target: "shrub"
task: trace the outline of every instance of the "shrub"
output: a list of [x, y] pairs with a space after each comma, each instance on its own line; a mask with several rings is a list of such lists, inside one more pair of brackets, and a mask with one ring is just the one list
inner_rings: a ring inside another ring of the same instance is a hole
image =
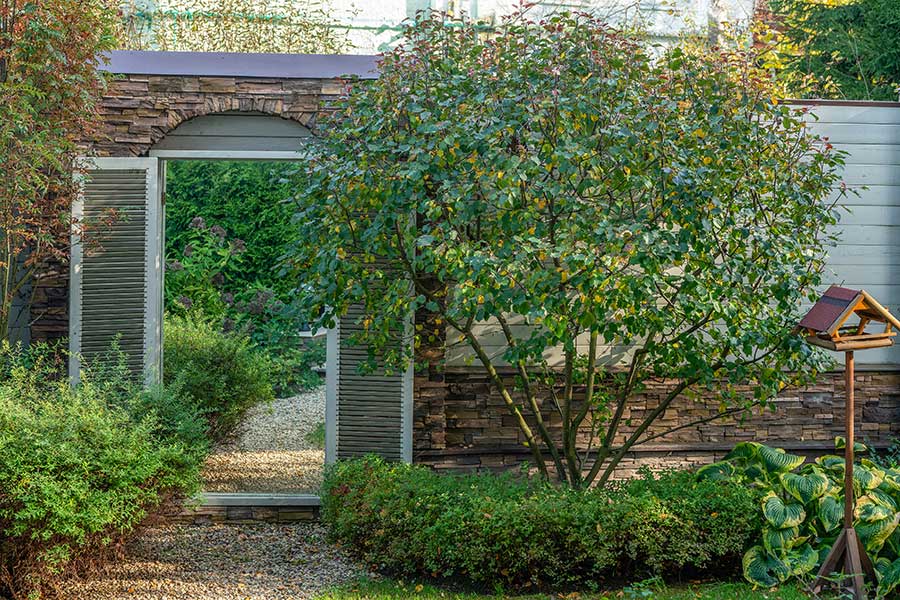
[[195, 400], [197, 408], [207, 420], [209, 433], [213, 439], [219, 439], [231, 431], [248, 409], [257, 404], [273, 400], [274, 396], [270, 379], [270, 363], [265, 353], [254, 348], [246, 335], [223, 332], [196, 312], [185, 316], [166, 315], [165, 323], [164, 360], [164, 382], [168, 385], [178, 384], [181, 390]]
[[[743, 559], [744, 577], [756, 585], [771, 587], [790, 579], [815, 572], [829, 552], [842, 528], [844, 515], [843, 481], [846, 461], [840, 456], [828, 455], [817, 458], [813, 464], [805, 464], [805, 458], [757, 443], [747, 442], [737, 445], [723, 461], [701, 468], [697, 477], [702, 481], [733, 481], [757, 490], [761, 496], [756, 509], [764, 524], [757, 544], [748, 550]], [[900, 584], [900, 538], [895, 534], [900, 520], [900, 470], [881, 468], [869, 459], [863, 459], [854, 466], [853, 478], [856, 501], [853, 526], [879, 574], [878, 598], [890, 593]], [[843, 448], [844, 438], [836, 438], [837, 449]], [[863, 453], [868, 449], [860, 443], [856, 451]]]
[[201, 421], [172, 389], [141, 392], [134, 382], [109, 369], [101, 381], [93, 381], [87, 373], [75, 389], [63, 378], [35, 378], [31, 367], [48, 364], [34, 354], [6, 346], [0, 349], [0, 363], [5, 366], [0, 377], [0, 584], [0, 592], [15, 599], [40, 597], [63, 573], [92, 564], [102, 556], [102, 550], [134, 528], [144, 516], [172, 494], [197, 490], [199, 479], [199, 463], [206, 445], [195, 435]]
[[439, 475], [424, 467], [385, 463], [376, 457], [336, 464], [328, 470], [322, 492], [322, 516], [335, 540], [358, 551], [367, 563], [403, 576], [461, 577], [475, 583], [491, 586], [588, 586], [614, 578], [702, 569], [714, 565], [720, 570], [724, 561], [738, 562], [737, 558], [760, 529], [753, 492], [740, 485], [728, 482], [697, 481], [691, 473], [672, 472], [655, 479], [649, 475], [609, 490], [570, 490], [507, 475]]

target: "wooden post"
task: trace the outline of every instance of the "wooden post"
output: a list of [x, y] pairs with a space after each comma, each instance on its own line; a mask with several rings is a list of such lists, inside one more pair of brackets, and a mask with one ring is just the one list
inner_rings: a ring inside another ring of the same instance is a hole
[[845, 495], [844, 510], [844, 529], [852, 529], [854, 504], [853, 481], [854, 446], [855, 415], [854, 396], [854, 351], [847, 351], [845, 355], [845, 392], [846, 396], [845, 433], [846, 438], [844, 491]]
[[854, 600], [866, 600], [864, 575], [873, 583], [877, 581], [874, 567], [853, 527], [854, 501], [853, 473], [855, 426], [854, 379], [854, 351], [845, 351], [845, 433], [846, 445], [845, 449], [844, 508], [844, 522], [843, 529], [822, 565], [813, 588], [814, 593], [818, 594], [834, 572], [842, 570], [849, 579], [849, 590]]

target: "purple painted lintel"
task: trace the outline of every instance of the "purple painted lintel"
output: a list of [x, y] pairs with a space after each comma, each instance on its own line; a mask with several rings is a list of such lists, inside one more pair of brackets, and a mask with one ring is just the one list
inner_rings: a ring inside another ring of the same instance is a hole
[[291, 79], [328, 79], [346, 76], [356, 76], [362, 79], [376, 79], [378, 56], [365, 55], [263, 54], [239, 53], [137, 51], [111, 51], [101, 59], [102, 69], [111, 73], [124, 74], [187, 76], [248, 77]]

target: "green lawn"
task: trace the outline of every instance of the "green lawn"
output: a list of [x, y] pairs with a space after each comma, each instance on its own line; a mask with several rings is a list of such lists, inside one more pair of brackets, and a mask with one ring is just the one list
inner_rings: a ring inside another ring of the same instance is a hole
[[394, 581], [373, 581], [365, 580], [352, 585], [336, 589], [319, 596], [317, 600], [397, 600], [411, 598], [426, 600], [486, 600], [494, 598], [509, 598], [517, 600], [637, 600], [642, 599], [665, 600], [810, 600], [807, 596], [793, 586], [787, 586], [773, 590], [753, 590], [751, 586], [741, 583], [719, 583], [667, 586], [651, 582], [599, 593], [588, 593], [521, 595], [484, 595], [473, 593], [450, 591], [428, 585], [403, 583]]

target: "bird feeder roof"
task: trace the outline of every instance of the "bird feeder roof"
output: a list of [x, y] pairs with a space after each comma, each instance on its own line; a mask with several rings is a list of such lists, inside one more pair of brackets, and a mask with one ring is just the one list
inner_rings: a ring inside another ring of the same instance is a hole
[[[888, 346], [893, 343], [891, 339], [896, 333], [893, 328], [900, 330], [900, 322], [883, 306], [864, 290], [857, 290], [832, 285], [815, 304], [799, 323], [797, 328], [807, 333], [809, 342], [834, 350], [848, 350]], [[864, 330], [870, 322], [878, 322], [886, 324], [884, 332], [868, 333]], [[845, 328], [845, 323], [855, 314], [859, 319], [859, 323]]]

